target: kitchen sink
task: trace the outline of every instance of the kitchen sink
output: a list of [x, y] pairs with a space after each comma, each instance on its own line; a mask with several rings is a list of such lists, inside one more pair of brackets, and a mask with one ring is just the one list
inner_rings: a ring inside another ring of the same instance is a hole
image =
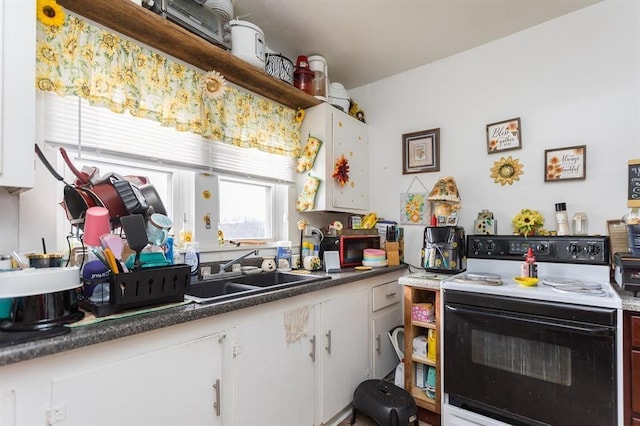
[[293, 273], [276, 272], [278, 271], [255, 274], [236, 276], [214, 276], [211, 278], [191, 284], [186, 297], [199, 303], [218, 301], [224, 301], [259, 293], [264, 293], [269, 291], [288, 287], [300, 284], [305, 284], [330, 279], [330, 276], [306, 275], [301, 275]]
[[276, 272], [271, 272], [245, 275], [232, 279], [232, 283], [238, 283], [255, 286], [263, 288], [277, 286], [284, 284], [299, 283], [307, 283], [327, 279], [331, 277], [325, 276], [305, 275], [293, 273], [287, 273], [275, 271]]
[[229, 282], [224, 279], [219, 280], [206, 280], [191, 284], [187, 294], [202, 299], [220, 298], [222, 297], [259, 289], [257, 287], [240, 283]]

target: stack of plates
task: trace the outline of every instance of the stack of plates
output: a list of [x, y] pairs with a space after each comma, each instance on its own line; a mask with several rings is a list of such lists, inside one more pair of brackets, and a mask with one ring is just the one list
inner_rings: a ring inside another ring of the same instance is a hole
[[363, 260], [362, 263], [363, 266], [368, 266], [374, 268], [385, 267], [388, 265], [388, 261], [385, 259], [386, 260], [374, 261], [369, 261]]
[[234, 16], [232, 1], [230, 0], [208, 0], [204, 3], [204, 7], [228, 20], [229, 20]]
[[386, 267], [388, 264], [385, 251], [377, 249], [365, 249], [363, 252], [363, 257], [362, 266], [368, 266], [373, 268], [382, 267]]

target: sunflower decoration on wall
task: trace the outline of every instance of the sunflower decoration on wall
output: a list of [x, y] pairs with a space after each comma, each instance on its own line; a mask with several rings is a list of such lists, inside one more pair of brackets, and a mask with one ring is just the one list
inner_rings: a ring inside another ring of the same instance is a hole
[[63, 8], [54, 0], [37, 0], [36, 8], [37, 18], [40, 21], [45, 25], [50, 26], [55, 26], [55, 27], [63, 25], [65, 18], [65, 14]]
[[349, 180], [349, 171], [350, 167], [347, 159], [343, 153], [336, 161], [334, 165], [334, 171], [332, 177], [343, 187]]
[[222, 97], [226, 91], [227, 85], [226, 81], [222, 75], [218, 71], [213, 70], [206, 73], [203, 80], [202, 85], [202, 91], [204, 96], [214, 99], [218, 99]]
[[491, 178], [493, 178], [495, 183], [499, 183], [503, 186], [506, 184], [512, 185], [514, 181], [519, 181], [519, 176], [524, 173], [522, 170], [524, 166], [520, 163], [518, 159], [514, 159], [510, 156], [507, 158], [502, 157], [499, 161], [494, 162], [494, 165], [491, 169]]

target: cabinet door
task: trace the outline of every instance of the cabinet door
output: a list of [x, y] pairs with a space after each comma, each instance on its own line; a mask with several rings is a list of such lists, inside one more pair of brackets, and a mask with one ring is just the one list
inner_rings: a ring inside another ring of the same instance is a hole
[[234, 397], [235, 403], [235, 425], [240, 426], [268, 425], [289, 426], [313, 425], [315, 387], [315, 358], [314, 345], [310, 340], [314, 338], [314, 306], [305, 306], [290, 311], [271, 314], [258, 320], [236, 327], [235, 358], [236, 393]]
[[331, 162], [330, 168], [334, 169], [332, 165], [343, 155], [349, 166], [349, 180], [343, 186], [335, 180], [326, 183], [333, 185], [333, 198], [332, 202], [335, 209], [343, 209], [347, 211], [367, 211], [369, 207], [369, 175], [368, 170], [369, 166], [368, 153], [368, 130], [367, 125], [337, 110], [332, 113], [332, 128], [333, 136], [332, 145], [334, 158], [327, 160]]
[[370, 362], [368, 317], [369, 307], [368, 297], [371, 289], [364, 288], [351, 293], [336, 297], [321, 304], [322, 329], [319, 348], [322, 353], [322, 365], [321, 370], [322, 382], [321, 403], [322, 423], [326, 422], [352, 402], [354, 392], [358, 384], [370, 377]]
[[634, 413], [640, 413], [640, 351], [636, 350], [632, 350], [631, 353], [631, 408]]
[[217, 425], [223, 424], [214, 404], [219, 402], [219, 381], [222, 371], [222, 354], [221, 335], [216, 334], [127, 359], [67, 377], [52, 379], [52, 403], [49, 409], [50, 422], [66, 425], [149, 425], [175, 425], [187, 423], [193, 425]]
[[[397, 367], [401, 360], [399, 360], [395, 350], [387, 333], [396, 327], [403, 325], [403, 317], [401, 305], [398, 303], [393, 306], [385, 310], [383, 314], [374, 317], [373, 322], [373, 364], [374, 378], [382, 379], [393, 370]], [[405, 350], [402, 345], [399, 350]]]
[[35, 83], [36, 21], [35, 16], [36, 0], [3, 0], [0, 5], [0, 57], [0, 186], [14, 188], [28, 188], [33, 187], [35, 176], [34, 167], [35, 161], [34, 152], [35, 130]]

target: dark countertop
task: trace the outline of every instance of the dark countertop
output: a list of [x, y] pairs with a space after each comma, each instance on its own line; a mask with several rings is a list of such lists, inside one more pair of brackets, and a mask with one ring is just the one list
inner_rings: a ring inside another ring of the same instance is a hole
[[344, 268], [341, 272], [328, 274], [322, 272], [313, 274], [323, 276], [330, 275], [331, 279], [281, 289], [226, 301], [203, 304], [190, 303], [151, 312], [143, 312], [139, 314], [72, 328], [70, 332], [60, 336], [40, 339], [35, 341], [0, 348], [0, 366], [12, 364], [116, 339], [191, 321], [210, 317], [320, 290], [405, 269], [406, 265], [373, 269], [368, 271], [357, 271], [352, 268]]

